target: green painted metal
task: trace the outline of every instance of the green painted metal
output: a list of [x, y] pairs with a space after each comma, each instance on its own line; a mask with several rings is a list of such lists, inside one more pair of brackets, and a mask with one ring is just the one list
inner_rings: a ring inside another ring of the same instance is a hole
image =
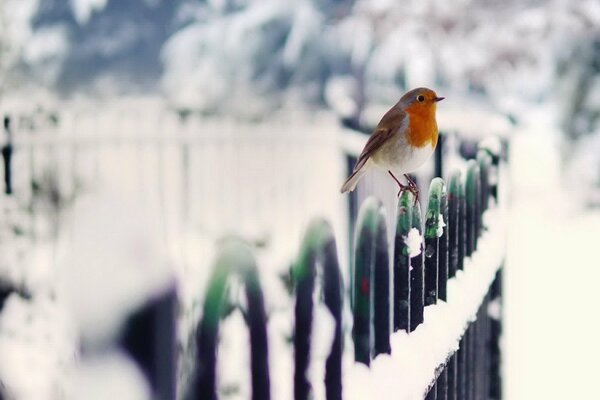
[[381, 202], [371, 197], [364, 201], [361, 207], [356, 226], [356, 238], [354, 264], [352, 274], [352, 298], [354, 322], [352, 332], [353, 339], [355, 344], [355, 360], [369, 365], [372, 358], [382, 352], [389, 352], [389, 268], [387, 234], [384, 211]]
[[[292, 270], [296, 298], [294, 332], [294, 360], [295, 364], [294, 379], [294, 399], [299, 400], [305, 400], [310, 398], [312, 390], [307, 374], [308, 367], [310, 363], [310, 347], [313, 317], [313, 296], [317, 276], [322, 277], [323, 302], [331, 313], [335, 321], [334, 337], [330, 353], [326, 361], [325, 374], [324, 380], [327, 400], [341, 400], [342, 386], [342, 369], [341, 364], [343, 347], [342, 324], [342, 310], [343, 292], [335, 239], [330, 225], [324, 219], [314, 219], [310, 224], [304, 238], [298, 259]], [[317, 266], [322, 267], [322, 274], [317, 274]]]
[[371, 267], [374, 261], [375, 253], [374, 248], [380, 203], [373, 198], [368, 198], [363, 204], [359, 212], [356, 228], [356, 238], [354, 264], [352, 273], [353, 279], [352, 293], [354, 322], [352, 332], [355, 350], [355, 361], [369, 365], [371, 360], [374, 334], [371, 321], [374, 310], [372, 297], [373, 295], [371, 271]]
[[248, 245], [238, 238], [229, 238], [223, 241], [207, 289], [203, 307], [203, 314], [198, 329], [197, 338], [198, 365], [192, 380], [186, 399], [216, 399], [216, 363], [218, 343], [218, 334], [220, 321], [225, 311], [231, 308], [227, 292], [230, 280], [233, 276], [237, 276], [244, 283], [247, 302], [247, 321], [250, 333], [252, 388], [252, 400], [270, 399], [270, 385], [268, 367], [268, 345], [263, 295], [253, 255]]
[[439, 237], [438, 232], [438, 227], [440, 222], [441, 206], [442, 197], [445, 193], [445, 182], [440, 178], [435, 178], [430, 182], [428, 207], [427, 209], [425, 227], [425, 238], [435, 238]]
[[443, 232], [441, 225], [441, 206], [442, 198], [445, 194], [445, 182], [440, 178], [434, 178], [430, 183], [428, 207], [426, 214], [424, 239], [425, 237], [425, 257], [424, 261], [425, 269], [425, 305], [437, 304], [438, 292], [438, 282], [439, 276], [438, 272], [439, 260], [439, 237], [441, 237]]

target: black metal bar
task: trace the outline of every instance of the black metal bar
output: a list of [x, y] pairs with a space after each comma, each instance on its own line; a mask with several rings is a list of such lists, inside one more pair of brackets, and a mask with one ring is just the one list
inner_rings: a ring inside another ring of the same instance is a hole
[[442, 231], [442, 235], [439, 239], [438, 252], [438, 298], [444, 301], [447, 301], [447, 282], [449, 278], [449, 268], [448, 245], [449, 241], [448, 224], [448, 202], [446, 189], [442, 193], [440, 204], [440, 210], [444, 226]]
[[341, 278], [335, 240], [331, 228], [328, 223], [320, 219], [315, 219], [310, 225], [305, 236], [299, 258], [293, 269], [293, 279], [296, 284], [296, 294], [294, 344], [295, 365], [294, 378], [294, 395], [296, 400], [304, 400], [310, 398], [311, 386], [306, 374], [310, 361], [310, 347], [313, 313], [313, 294], [315, 286], [317, 264], [323, 268], [323, 280], [324, 302], [331, 313], [336, 323], [332, 348], [326, 362], [325, 383], [327, 400], [341, 400], [342, 386], [341, 364], [342, 356], [342, 301]]
[[447, 400], [448, 382], [448, 364], [446, 364], [446, 365], [438, 378], [436, 386], [437, 392], [436, 396], [437, 400]]
[[468, 343], [468, 348], [469, 350], [467, 364], [468, 362], [468, 367], [469, 391], [470, 389], [469, 398], [472, 400], [476, 400], [475, 392], [476, 378], [476, 366], [475, 362], [476, 358], [476, 340], [475, 323], [472, 323], [469, 328]]
[[341, 400], [342, 396], [342, 365], [343, 345], [342, 316], [343, 296], [341, 284], [342, 280], [339, 267], [336, 244], [334, 240], [329, 240], [325, 246], [323, 255], [324, 301], [335, 321], [334, 335], [330, 353], [326, 360], [325, 375], [326, 400]]
[[466, 371], [466, 339], [465, 334], [461, 339], [459, 343], [459, 348], [457, 352], [457, 400], [465, 400], [467, 391], [466, 384], [467, 386]]
[[354, 343], [355, 361], [370, 365], [372, 336], [373, 293], [372, 286], [372, 268], [375, 256], [375, 235], [374, 228], [376, 217], [375, 209], [379, 206], [371, 203], [376, 202], [371, 198], [364, 203], [357, 221], [354, 266], [352, 273], [352, 310], [353, 314], [352, 337]]
[[352, 283], [352, 292], [353, 300], [352, 305], [354, 320], [352, 335], [355, 345], [355, 360], [369, 366], [371, 358], [381, 353], [390, 353], [390, 345], [389, 341], [390, 333], [390, 273], [386, 224], [384, 211], [381, 202], [371, 197], [364, 202], [359, 213], [357, 224], [355, 258]]
[[445, 134], [440, 132], [438, 136], [438, 142], [435, 151], [435, 156], [434, 160], [435, 162], [434, 166], [435, 172], [434, 170], [435, 177], [444, 177], [443, 172], [444, 166], [443, 157], [446, 138]]
[[177, 294], [175, 285], [171, 285], [165, 291], [149, 301], [127, 319], [120, 340], [120, 344], [129, 355], [136, 361], [149, 383], [155, 398], [162, 399], [176, 398], [176, 322]]
[[408, 190], [401, 195], [398, 203], [394, 253], [394, 262], [393, 266], [394, 270], [393, 277], [394, 282], [393, 289], [393, 330], [396, 331], [402, 329], [408, 332], [410, 328], [410, 261], [409, 250], [405, 240], [412, 226], [412, 204], [413, 201]]
[[374, 356], [384, 353], [391, 354], [390, 339], [390, 317], [391, 313], [390, 300], [390, 269], [389, 260], [386, 218], [381, 206], [379, 213], [379, 217], [375, 241], [375, 258], [373, 268], [373, 277], [374, 283], [373, 287], [374, 307]]
[[454, 277], [459, 266], [459, 238], [461, 219], [460, 208], [461, 188], [461, 177], [460, 172], [457, 171], [450, 177], [448, 189], [448, 215], [446, 231], [448, 232], [448, 251], [449, 277]]
[[216, 371], [217, 345], [220, 319], [225, 309], [229, 308], [226, 292], [227, 283], [231, 275], [235, 274], [241, 277], [245, 285], [248, 308], [247, 313], [247, 321], [250, 332], [251, 362], [252, 400], [268, 400], [270, 396], [270, 383], [268, 369], [268, 347], [266, 321], [266, 317], [262, 292], [257, 274], [255, 261], [247, 245], [233, 239], [226, 242], [217, 259], [209, 284], [203, 307], [203, 314], [196, 334], [197, 356], [197, 364], [191, 379], [191, 383], [184, 399], [189, 400], [217, 400]]
[[4, 172], [5, 194], [9, 195], [13, 193], [12, 182], [12, 157], [14, 149], [12, 132], [11, 129], [11, 121], [10, 117], [6, 116], [4, 118], [4, 124], [3, 122], [6, 137], [6, 141], [3, 145], [1, 149], [1, 153], [3, 158], [4, 168]]
[[[423, 252], [424, 248], [422, 240], [417, 254], [409, 260], [412, 268], [410, 271], [410, 277], [411, 281], [410, 294], [411, 301], [410, 306], [410, 332], [414, 331], [424, 320], [424, 261]], [[412, 209], [412, 229], [416, 229], [421, 237], [422, 233], [421, 211], [419, 202], [416, 202]]]
[[466, 253], [467, 239], [467, 218], [466, 216], [467, 212], [466, 199], [464, 185], [459, 181], [458, 193], [459, 191], [459, 212], [457, 221], [459, 226], [458, 231], [458, 261], [457, 270], [464, 270], [464, 261]]
[[439, 244], [440, 230], [442, 230], [440, 217], [441, 213], [441, 200], [445, 187], [443, 180], [440, 178], [434, 178], [430, 185], [428, 206], [426, 215], [424, 236], [425, 238], [425, 245], [424, 270], [425, 274], [424, 283], [425, 287], [424, 298], [424, 302], [425, 306], [436, 304], [438, 296], [439, 266]]
[[465, 377], [466, 381], [465, 390], [465, 400], [473, 400], [472, 393], [472, 387], [474, 383], [472, 373], [472, 366], [473, 368], [472, 357], [473, 352], [472, 343], [472, 331], [470, 324], [465, 334]]
[[425, 398], [425, 400], [437, 400], [437, 390], [436, 388], [437, 384], [434, 384], [429, 390]]
[[[500, 337], [502, 333], [502, 320], [501, 315], [491, 315], [490, 322], [490, 381], [489, 398], [494, 399], [502, 399], [502, 394], [501, 358], [500, 343]], [[493, 305], [497, 308], [496, 312], [501, 313], [502, 305], [502, 293], [503, 267], [498, 272], [492, 285], [490, 295], [492, 302], [498, 302]]]
[[448, 364], [447, 393], [447, 400], [457, 400], [457, 363], [458, 355], [456, 351], [450, 358]]
[[471, 256], [476, 247], [478, 227], [478, 202], [479, 198], [478, 194], [479, 180], [479, 168], [474, 160], [469, 160], [467, 168], [467, 178], [465, 186], [466, 204], [466, 256]]

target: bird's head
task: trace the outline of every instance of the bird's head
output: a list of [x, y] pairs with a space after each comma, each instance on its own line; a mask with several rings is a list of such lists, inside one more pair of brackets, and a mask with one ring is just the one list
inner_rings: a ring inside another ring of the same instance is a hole
[[416, 88], [406, 93], [400, 100], [398, 104], [402, 109], [410, 113], [419, 113], [435, 111], [437, 102], [441, 101], [445, 97], [438, 97], [434, 90], [426, 88]]

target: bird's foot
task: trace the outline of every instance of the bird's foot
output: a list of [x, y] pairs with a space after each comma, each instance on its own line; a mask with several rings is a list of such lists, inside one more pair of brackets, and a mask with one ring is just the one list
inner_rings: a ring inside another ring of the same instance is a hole
[[400, 185], [399, 190], [396, 197], [400, 197], [403, 192], [408, 191], [412, 193], [414, 197], [414, 201], [413, 206], [416, 205], [417, 202], [419, 198], [419, 192], [418, 187], [410, 185]]
[[408, 185], [408, 189], [414, 196], [414, 201], [413, 205], [414, 207], [417, 203], [419, 199], [419, 190], [417, 186]]

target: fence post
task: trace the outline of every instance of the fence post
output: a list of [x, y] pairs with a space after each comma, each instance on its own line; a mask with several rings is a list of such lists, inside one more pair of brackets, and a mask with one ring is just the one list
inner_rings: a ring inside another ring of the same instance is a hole
[[335, 321], [334, 337], [330, 353], [326, 361], [325, 379], [326, 396], [327, 400], [341, 400], [342, 392], [342, 353], [343, 349], [342, 324], [342, 297], [341, 278], [335, 240], [331, 228], [328, 223], [320, 219], [314, 219], [310, 225], [305, 235], [298, 260], [293, 269], [293, 276], [296, 292], [294, 342], [295, 371], [294, 376], [294, 395], [296, 400], [308, 400], [311, 390], [311, 386], [306, 375], [310, 360], [310, 346], [313, 312], [313, 294], [315, 283], [317, 265], [322, 265], [324, 303], [331, 313]]
[[428, 207], [426, 215], [425, 228], [425, 287], [424, 306], [437, 304], [438, 293], [439, 273], [439, 239], [442, 235], [444, 229], [441, 225], [442, 221], [440, 220], [441, 212], [441, 199], [445, 189], [443, 180], [440, 178], [434, 178], [431, 182], [429, 192], [429, 198]]
[[244, 283], [248, 305], [247, 320], [250, 336], [252, 400], [270, 400], [270, 386], [268, 364], [268, 347], [266, 323], [263, 295], [259, 280], [254, 258], [248, 246], [238, 240], [230, 239], [224, 246], [219, 255], [213, 269], [203, 306], [203, 313], [196, 336], [197, 348], [197, 364], [186, 399], [191, 400], [216, 400], [216, 362], [218, 343], [218, 332], [221, 316], [228, 305], [226, 293], [227, 283], [230, 276], [234, 274], [239, 275]]
[[405, 191], [401, 196], [398, 203], [393, 266], [394, 270], [393, 277], [394, 282], [393, 287], [393, 332], [402, 329], [408, 332], [410, 327], [410, 257], [406, 239], [412, 226], [412, 210], [413, 198], [411, 192]]
[[390, 311], [389, 296], [389, 281], [390, 277], [387, 236], [387, 231], [383, 206], [379, 201], [371, 197], [366, 200], [361, 207], [357, 222], [352, 292], [354, 322], [352, 332], [353, 339], [355, 346], [355, 360], [369, 366], [371, 358], [381, 353], [390, 353], [389, 334]]
[[411, 231], [416, 230], [420, 242], [418, 246], [418, 254], [416, 250], [410, 260], [410, 282], [411, 280], [410, 297], [411, 301], [410, 306], [410, 332], [414, 331], [424, 320], [424, 262], [423, 253], [424, 247], [422, 235], [422, 223], [420, 203], [416, 202], [412, 209]]

